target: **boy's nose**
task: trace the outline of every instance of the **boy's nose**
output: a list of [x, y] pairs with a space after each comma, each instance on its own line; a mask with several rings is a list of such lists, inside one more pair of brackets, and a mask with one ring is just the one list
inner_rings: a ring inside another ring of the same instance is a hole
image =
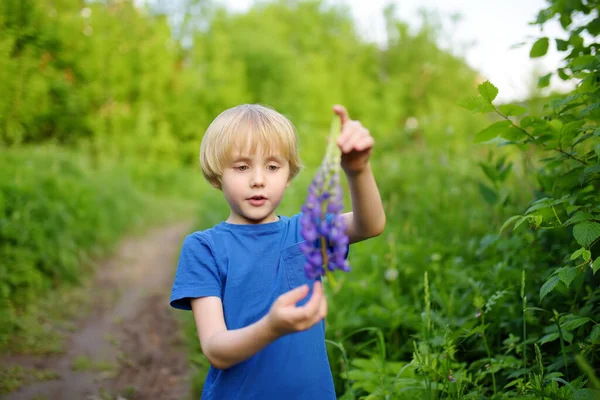
[[264, 185], [264, 176], [262, 172], [263, 171], [256, 171], [253, 175], [252, 173], [251, 186], [254, 187], [263, 187]]

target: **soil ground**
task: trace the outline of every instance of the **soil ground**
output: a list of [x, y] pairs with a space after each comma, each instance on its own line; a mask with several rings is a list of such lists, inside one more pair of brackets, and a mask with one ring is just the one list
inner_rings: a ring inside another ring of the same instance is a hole
[[175, 265], [184, 236], [192, 231], [190, 224], [185, 223], [155, 229], [142, 236], [125, 239], [112, 257], [97, 266], [94, 284], [90, 285], [89, 296], [99, 301], [93, 303], [92, 312], [79, 318], [72, 333], [66, 338], [65, 353], [51, 356], [11, 355], [0, 360], [3, 365], [21, 366], [29, 371], [38, 370], [52, 371], [52, 378], [45, 380], [29, 380], [19, 390], [4, 394], [1, 398], [9, 400], [54, 399], [74, 400], [117, 399], [147, 399], [176, 400], [189, 399], [188, 365], [182, 337], [172, 310], [168, 303]]

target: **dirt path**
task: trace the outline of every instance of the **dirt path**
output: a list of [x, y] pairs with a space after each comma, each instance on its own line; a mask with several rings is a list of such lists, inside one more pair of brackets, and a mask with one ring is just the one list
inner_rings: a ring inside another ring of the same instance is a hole
[[[14, 365], [55, 371], [60, 379], [29, 383], [16, 392], [5, 394], [1, 399], [14, 400], [47, 399], [146, 399], [179, 400], [189, 398], [189, 385], [187, 381], [188, 364], [172, 311], [167, 305], [177, 256], [184, 236], [192, 230], [190, 224], [180, 224], [154, 230], [144, 236], [125, 240], [112, 258], [98, 266], [95, 286], [89, 294], [95, 298], [106, 298], [106, 292], [113, 293], [111, 304], [98, 304], [91, 315], [83, 317], [76, 330], [67, 340], [65, 354], [52, 357], [18, 356], [2, 361]], [[74, 363], [81, 367], [73, 370]]]

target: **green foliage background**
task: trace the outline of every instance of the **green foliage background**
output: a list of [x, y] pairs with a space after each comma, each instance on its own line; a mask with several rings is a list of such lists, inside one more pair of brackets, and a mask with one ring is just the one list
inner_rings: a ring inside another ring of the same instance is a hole
[[[557, 78], [579, 82], [572, 93], [535, 99], [534, 104], [496, 104], [497, 88], [482, 79], [459, 57], [440, 49], [437, 43], [443, 33], [434, 15], [426, 15], [418, 32], [394, 16], [393, 6], [386, 9], [387, 42], [380, 47], [361, 38], [348, 10], [318, 1], [273, 1], [254, 6], [248, 12], [236, 14], [202, 0], [179, 2], [180, 14], [163, 12], [158, 5], [141, 8], [126, 0], [105, 2], [9, 0], [0, 3], [0, 306], [3, 347], [28, 330], [19, 322], [24, 314], [36, 312], [36, 298], [48, 291], [70, 285], [89, 273], [84, 260], [104, 252], [130, 228], [171, 218], [189, 217], [190, 204], [201, 230], [227, 215], [226, 202], [202, 180], [197, 168], [198, 147], [204, 130], [219, 112], [236, 104], [256, 102], [272, 106], [293, 120], [298, 129], [305, 168], [287, 192], [281, 213], [298, 212], [311, 177], [321, 159], [333, 104], [341, 103], [374, 134], [377, 142], [372, 162], [387, 210], [388, 224], [383, 236], [353, 246], [350, 259], [354, 271], [342, 277], [342, 290], [329, 294], [328, 340], [336, 387], [341, 398], [395, 399], [412, 398], [593, 398], [600, 385], [590, 365], [597, 365], [600, 340], [598, 275], [600, 234], [598, 94], [598, 8], [595, 1], [549, 1], [536, 23], [558, 18], [564, 29], [563, 38], [542, 38], [532, 44], [531, 57], [543, 56], [551, 43], [566, 54], [565, 65], [555, 75], [540, 78], [540, 87]], [[199, 350], [190, 315], [185, 324], [190, 333], [190, 360], [197, 373], [193, 389], [199, 393], [207, 365]], [[164, 215], [176, 203], [182, 205], [180, 213]]]

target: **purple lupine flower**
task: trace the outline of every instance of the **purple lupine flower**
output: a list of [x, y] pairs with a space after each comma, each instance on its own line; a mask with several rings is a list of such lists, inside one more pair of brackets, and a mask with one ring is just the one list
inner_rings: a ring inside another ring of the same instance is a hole
[[335, 283], [332, 272], [336, 270], [349, 271], [350, 267], [345, 256], [349, 241], [346, 232], [346, 224], [340, 213], [343, 209], [343, 197], [340, 182], [340, 152], [336, 145], [336, 138], [340, 131], [339, 119], [335, 118], [332, 125], [326, 154], [308, 190], [306, 201], [302, 208], [301, 229], [302, 236], [306, 241], [300, 246], [306, 257], [305, 271], [308, 279], [314, 279], [325, 274], [334, 287]]

